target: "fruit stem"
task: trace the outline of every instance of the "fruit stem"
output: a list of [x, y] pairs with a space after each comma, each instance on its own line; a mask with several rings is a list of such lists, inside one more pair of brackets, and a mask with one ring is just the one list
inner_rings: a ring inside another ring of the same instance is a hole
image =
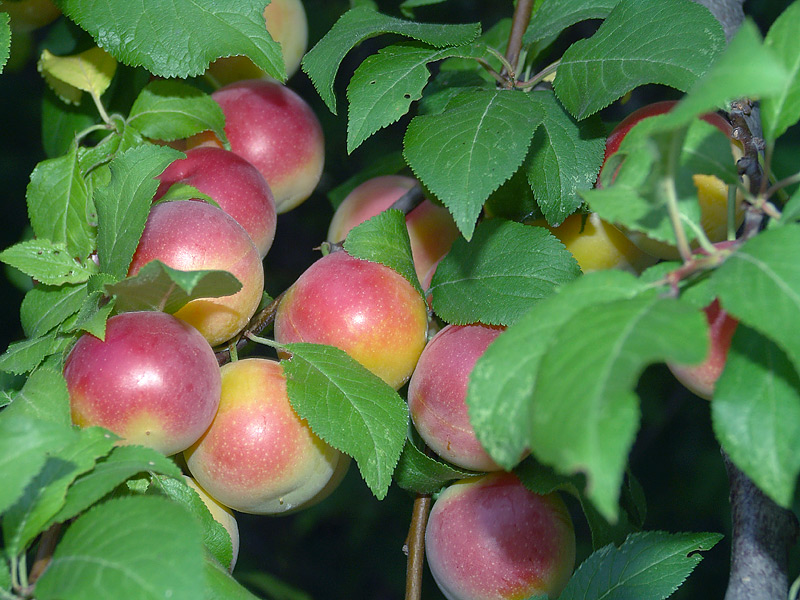
[[674, 136], [671, 143], [667, 175], [662, 178], [660, 183], [663, 187], [667, 202], [668, 213], [676, 238], [676, 245], [683, 262], [688, 262], [691, 258], [691, 249], [683, 225], [678, 205], [677, 195], [674, 176], [677, 170], [677, 161], [683, 141], [683, 136]]
[[726, 239], [731, 240], [735, 239], [736, 233], [736, 199], [737, 193], [736, 186], [732, 185], [728, 185], [727, 204], [727, 234]]
[[510, 68], [504, 69], [501, 74], [505, 76], [509, 79], [506, 87], [512, 87], [518, 65], [524, 34], [527, 29], [532, 13], [534, 0], [518, 0], [516, 8], [513, 16], [511, 30], [509, 37], [505, 58]]
[[431, 506], [431, 496], [427, 494], [419, 494], [414, 502], [408, 535], [403, 548], [408, 557], [407, 562], [406, 587], [405, 600], [420, 600], [421, 596], [424, 561], [425, 530]]
[[[260, 333], [268, 326], [274, 322], [278, 306], [285, 293], [284, 291], [272, 300], [272, 302], [254, 316], [238, 337], [224, 348], [216, 352], [215, 355], [220, 366], [238, 358], [238, 351], [244, 347], [250, 338], [251, 334], [255, 335]], [[236, 358], [233, 357], [236, 352]]]

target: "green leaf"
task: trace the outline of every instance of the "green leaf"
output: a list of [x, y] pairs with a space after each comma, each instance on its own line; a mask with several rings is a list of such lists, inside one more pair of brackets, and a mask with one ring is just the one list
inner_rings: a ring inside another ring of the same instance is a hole
[[20, 242], [0, 252], [0, 261], [18, 269], [45, 285], [56, 285], [81, 283], [86, 281], [96, 270], [93, 264], [87, 262], [85, 266], [76, 261], [70, 254], [65, 244], [52, 242], [46, 239], [33, 239]]
[[788, 355], [796, 369], [800, 369], [800, 339], [796, 334], [800, 327], [800, 265], [795, 259], [800, 249], [800, 228], [793, 226], [766, 231], [749, 240], [726, 260], [711, 276], [711, 282], [724, 309], [741, 322], [751, 327], [776, 342]]
[[599, 119], [588, 119], [577, 123], [561, 106], [550, 91], [533, 92], [533, 98], [544, 109], [545, 117], [540, 127], [536, 130], [525, 166], [526, 173], [537, 202], [549, 224], [556, 226], [579, 207], [583, 201], [577, 194], [578, 189], [592, 189], [602, 164], [605, 148], [605, 134]]
[[539, 365], [531, 417], [531, 449], [537, 458], [562, 473], [584, 472], [587, 478], [587, 495], [607, 520], [616, 520], [619, 490], [629, 451], [638, 428], [639, 413], [635, 389], [638, 377], [648, 364], [670, 360], [682, 363], [696, 363], [702, 361], [707, 351], [707, 325], [702, 313], [693, 306], [673, 299], [660, 298], [654, 293], [597, 305], [577, 318], [568, 321], [555, 332]]
[[40, 285], [29, 290], [23, 299], [20, 309], [20, 319], [25, 335], [29, 337], [37, 337], [45, 334], [60, 324], [69, 317], [79, 311], [87, 295], [87, 287], [85, 283], [76, 285], [50, 286]]
[[98, 255], [102, 271], [120, 279], [126, 276], [131, 260], [143, 231], [158, 184], [155, 178], [173, 161], [184, 155], [168, 147], [148, 145], [127, 150], [116, 157], [111, 163], [111, 182], [106, 186], [96, 191], [95, 199], [98, 215]]
[[226, 567], [230, 567], [233, 557], [233, 550], [231, 538], [224, 526], [215, 520], [206, 504], [197, 492], [189, 487], [183, 477], [177, 478], [155, 476], [150, 487], [151, 491], [156, 490], [162, 494], [185, 507], [200, 523], [203, 533], [203, 542], [206, 549], [219, 563]]
[[789, 199], [784, 206], [781, 212], [781, 217], [778, 219], [770, 219], [768, 226], [771, 228], [784, 226], [785, 225], [794, 223], [800, 220], [800, 188], [798, 188]]
[[20, 496], [25, 488], [43, 467], [48, 455], [52, 454], [78, 436], [72, 428], [52, 421], [35, 419], [26, 416], [0, 413], [0, 470], [3, 474], [3, 484], [0, 488], [0, 513], [5, 512]]
[[411, 439], [407, 439], [394, 474], [394, 479], [399, 488], [418, 494], [429, 494], [437, 492], [449, 482], [474, 475], [473, 472], [463, 470], [440, 460], [433, 456], [429, 456], [420, 450]]
[[15, 556], [22, 552], [33, 540], [39, 534], [52, 524], [52, 519], [64, 504], [67, 489], [77, 476], [93, 467], [96, 459], [109, 453], [118, 437], [99, 427], [80, 430], [74, 440], [59, 449], [57, 455], [48, 456], [43, 467], [26, 487], [22, 495], [3, 515], [2, 526], [5, 550], [11, 556]]
[[560, 288], [556, 294], [540, 302], [497, 338], [478, 360], [471, 373], [466, 400], [471, 423], [481, 444], [498, 464], [507, 469], [513, 468], [530, 445], [532, 412], [535, 406], [534, 396], [541, 362], [550, 347], [559, 327], [572, 320], [579, 320], [582, 313], [591, 312], [593, 305], [635, 297], [645, 289], [631, 274], [618, 271], [603, 271], [585, 275]]
[[671, 110], [662, 123], [664, 128], [674, 128], [690, 123], [694, 117], [727, 105], [730, 101], [746, 97], [754, 99], [776, 97], [784, 93], [786, 84], [790, 77], [780, 59], [767, 47], [763, 44], [757, 27], [751, 20], [745, 20], [729, 44], [714, 62], [708, 73], [693, 85], [684, 99]]
[[725, 46], [725, 38], [720, 24], [705, 7], [690, 0], [621, 0], [590, 39], [575, 42], [562, 56], [554, 83], [556, 93], [570, 113], [580, 120], [598, 111], [640, 85], [658, 83], [686, 91], [707, 71], [714, 58]]
[[386, 47], [365, 59], [353, 74], [347, 89], [349, 103], [348, 116], [347, 151], [351, 153], [365, 140], [380, 129], [394, 123], [408, 111], [412, 102], [420, 99], [430, 76], [428, 63], [455, 56], [477, 58], [487, 56], [488, 52], [484, 45], [450, 47], [439, 49], [417, 42], [407, 42]]
[[389, 209], [356, 226], [348, 233], [344, 243], [345, 250], [353, 257], [383, 264], [400, 274], [412, 284], [424, 298], [424, 293], [419, 282], [413, 262], [408, 231], [405, 220], [405, 216], [401, 211], [394, 209]]
[[141, 92], [131, 108], [128, 122], [148, 138], [169, 141], [188, 137], [206, 130], [211, 130], [228, 147], [227, 138], [224, 131], [225, 118], [220, 106], [208, 95], [188, 84], [178, 81], [157, 80], [148, 84]]
[[716, 384], [712, 404], [712, 415], [715, 434], [732, 461], [761, 489], [778, 504], [787, 508], [791, 508], [800, 464], [800, 378], [783, 351], [771, 341], [743, 325], [738, 325], [732, 341], [723, 372]]
[[102, 291], [95, 291], [90, 293], [84, 302], [74, 321], [68, 329], [71, 332], [87, 332], [92, 334], [102, 340], [105, 338], [105, 328], [107, 320], [115, 308], [115, 299], [109, 299]]
[[51, 53], [48, 49], [44, 49], [37, 64], [37, 68], [51, 89], [65, 102], [75, 104], [80, 104], [84, 92], [88, 92], [98, 98], [104, 93], [110, 84], [116, 70], [117, 62], [106, 52], [102, 48], [94, 47], [77, 54], [66, 56], [57, 56]]
[[[0, 560], [0, 590], [6, 591], [10, 591], [12, 586], [10, 570], [8, 562], [5, 560]], [[0, 15], [0, 22], [2, 22], [3, 17]]]
[[413, 9], [422, 6], [437, 4], [444, 2], [446, 0], [404, 0], [399, 7], [402, 13], [409, 18], [413, 17]]
[[127, 445], [114, 448], [109, 455], [99, 460], [93, 470], [78, 477], [68, 490], [64, 504], [53, 520], [57, 522], [63, 522], [76, 516], [103, 498], [128, 479], [140, 473], [159, 473], [175, 478], [181, 477], [181, 471], [173, 461], [153, 449], [141, 446]]
[[202, 74], [211, 62], [220, 57], [245, 54], [259, 67], [273, 77], [282, 81], [286, 78], [280, 46], [267, 34], [263, 14], [265, 3], [261, 0], [241, 0], [234, 3], [224, 0], [175, 0], [168, 2], [157, 0], [143, 0], [134, 11], [114, 3], [99, 3], [82, 0], [61, 0], [59, 6], [65, 14], [93, 37], [97, 44], [123, 63], [132, 66], [143, 66], [156, 76], [184, 78]]
[[517, 320], [538, 301], [552, 294], [557, 286], [578, 277], [580, 269], [574, 258], [559, 241], [544, 229], [492, 218], [479, 225], [471, 242], [461, 239], [455, 241], [450, 251], [439, 264], [434, 275], [430, 289], [433, 295], [433, 310], [446, 322], [461, 324], [479, 322], [491, 325], [509, 325]]
[[169, 500], [154, 496], [116, 498], [97, 506], [77, 519], [67, 530], [55, 551], [51, 563], [36, 584], [36, 597], [42, 600], [105, 600], [119, 595], [123, 589], [126, 599], [135, 600], [196, 600], [204, 595], [203, 555], [200, 526], [184, 508]]
[[164, 312], [173, 313], [195, 298], [203, 298], [227, 296], [238, 292], [242, 284], [229, 272], [217, 270], [181, 271], [172, 268], [159, 261], [153, 261], [143, 267], [133, 276], [116, 283], [106, 286], [106, 291], [116, 297], [116, 310], [122, 312], [141, 310], [156, 310]]
[[12, 343], [0, 357], [0, 371], [22, 374], [30, 372], [42, 363], [45, 358], [65, 350], [71, 341], [71, 336], [59, 336], [55, 331], [37, 338], [28, 339]]
[[59, 157], [69, 152], [76, 134], [95, 124], [99, 118], [97, 114], [97, 109], [93, 103], [83, 103], [78, 106], [68, 104], [60, 100], [53, 92], [48, 89], [44, 93], [42, 99], [42, 142], [46, 155], [50, 158]]
[[210, 196], [201, 192], [193, 186], [182, 182], [177, 182], [169, 186], [168, 190], [154, 203], [157, 204], [167, 202], [185, 200], [200, 200], [218, 208], [220, 208], [219, 204]]
[[340, 64], [348, 52], [362, 41], [381, 34], [390, 33], [406, 36], [436, 47], [466, 44], [475, 39], [480, 33], [480, 24], [468, 24], [450, 25], [417, 23], [383, 15], [367, 7], [356, 7], [343, 14], [328, 32], [302, 59], [302, 68], [309, 76], [321, 97], [329, 109], [336, 115], [336, 102], [333, 89], [333, 83]]
[[229, 572], [220, 565], [217, 561], [206, 555], [204, 566], [204, 572], [206, 587], [206, 592], [203, 600], [260, 600], [231, 576]]
[[544, 111], [528, 94], [514, 90], [491, 90], [477, 89], [464, 92], [455, 97], [441, 114], [416, 116], [410, 123], [404, 138], [404, 156], [417, 177], [447, 206], [464, 237], [470, 240], [482, 206], [491, 193], [514, 174], [523, 162], [535, 130], [544, 118]]
[[29, 217], [36, 237], [67, 245], [71, 255], [84, 259], [93, 250], [95, 233], [89, 190], [80, 170], [78, 158], [78, 146], [73, 143], [66, 155], [40, 162], [32, 171], [26, 195]]
[[408, 411], [406, 403], [392, 388], [341, 350], [329, 346], [305, 343], [285, 344], [285, 349], [293, 354], [291, 359], [282, 361], [290, 402], [300, 417], [307, 420], [314, 433], [334, 447], [354, 458], [367, 485], [378, 499], [383, 499], [388, 491], [392, 476], [405, 442], [408, 423]]
[[589, 598], [602, 598], [606, 600], [623, 600], [629, 598], [640, 600], [662, 600], [670, 596], [684, 581], [703, 558], [698, 552], [710, 550], [724, 537], [716, 533], [685, 533], [673, 534], [655, 531], [632, 534], [620, 548], [609, 545], [595, 552], [580, 565], [560, 596], [559, 600], [575, 600]]
[[61, 372], [48, 368], [40, 368], [32, 373], [21, 390], [15, 395], [12, 404], [5, 409], [4, 416], [22, 416], [56, 423], [65, 426], [71, 425], [69, 397], [66, 382]]
[[2, 73], [10, 55], [11, 34], [9, 13], [5, 12], [0, 14], [0, 73]]
[[784, 81], [783, 88], [779, 94], [765, 98], [761, 105], [761, 114], [764, 137], [768, 142], [772, 142], [800, 119], [800, 36], [796, 35], [800, 27], [800, 2], [795, 1], [775, 20], [767, 34], [764, 45], [774, 53], [782, 65], [786, 68], [788, 76]]
[[621, 0], [549, 0], [542, 3], [540, 7], [532, 16], [522, 42], [527, 45], [542, 40], [548, 39], [574, 24], [585, 20], [596, 19], [605, 19], [614, 7], [618, 4]]

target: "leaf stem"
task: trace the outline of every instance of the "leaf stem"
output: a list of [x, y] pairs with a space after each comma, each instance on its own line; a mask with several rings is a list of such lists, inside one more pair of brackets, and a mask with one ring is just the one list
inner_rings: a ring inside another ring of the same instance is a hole
[[784, 188], [800, 182], [800, 172], [785, 178], [775, 183], [766, 190], [765, 194], [765, 198], [769, 199], [774, 195], [780, 190]]
[[492, 47], [488, 47], [488, 51], [496, 57], [500, 61], [503, 66], [501, 77], [503, 85], [509, 88], [515, 77], [515, 71], [512, 65], [504, 55]]
[[536, 86], [548, 77], [551, 73], [555, 72], [560, 64], [560, 60], [557, 60], [544, 68], [528, 80], [516, 83], [516, 87], [522, 89], [530, 88]]
[[404, 551], [407, 555], [407, 567], [405, 600], [421, 600], [422, 579], [424, 564], [424, 549], [425, 541], [424, 536], [432, 501], [430, 494], [421, 494], [416, 497], [413, 507], [409, 530], [404, 546]]
[[113, 126], [111, 119], [105, 109], [98, 95], [92, 90], [89, 93], [101, 117], [110, 129]]
[[496, 81], [502, 85], [505, 85], [506, 81], [504, 77], [493, 68], [486, 60], [481, 58], [477, 58], [476, 60]]
[[672, 224], [676, 239], [676, 245], [683, 262], [688, 262], [691, 258], [691, 251], [683, 225], [678, 205], [674, 176], [675, 169], [673, 168], [676, 161], [677, 154], [680, 150], [680, 145], [674, 138], [670, 152], [670, 167], [666, 176], [660, 182], [665, 192], [669, 217]]
[[512, 84], [519, 66], [518, 64], [523, 41], [523, 37], [531, 18], [533, 8], [534, 0], [518, 0], [514, 13], [505, 58], [510, 68], [500, 74], [510, 77]]
[[244, 335], [247, 339], [256, 343], [270, 347], [276, 349], [283, 349], [284, 346], [268, 338], [261, 337], [249, 332]]
[[[286, 292], [284, 291], [273, 299], [271, 303], [252, 317], [246, 328], [225, 347], [215, 353], [219, 365], [221, 366], [233, 360], [238, 359], [238, 351], [244, 347], [250, 338], [249, 334], [259, 334], [270, 325], [274, 322], [278, 306]], [[235, 353], [237, 359], [233, 358]]]

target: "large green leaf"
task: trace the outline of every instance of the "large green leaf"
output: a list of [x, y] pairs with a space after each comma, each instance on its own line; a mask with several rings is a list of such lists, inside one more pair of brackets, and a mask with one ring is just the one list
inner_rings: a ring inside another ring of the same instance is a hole
[[516, 172], [524, 160], [536, 129], [545, 117], [543, 109], [528, 94], [514, 90], [476, 89], [462, 92], [452, 99], [443, 113], [417, 116], [410, 123], [404, 138], [404, 156], [417, 177], [447, 206], [464, 237], [470, 240], [482, 207], [488, 196]]
[[51, 563], [36, 584], [36, 597], [42, 600], [104, 600], [118, 596], [123, 589], [126, 600], [196, 600], [205, 596], [201, 527], [188, 511], [173, 501], [154, 496], [111, 499], [93, 508], [70, 525], [55, 551]]
[[11, 33], [10, 24], [10, 19], [8, 13], [0, 13], [0, 73], [2, 73], [10, 54]]
[[283, 368], [287, 381], [287, 392], [292, 405], [300, 417], [307, 420], [314, 433], [331, 445], [354, 458], [367, 485], [378, 499], [383, 499], [388, 491], [392, 476], [405, 442], [408, 423], [408, 406], [392, 388], [342, 351], [330, 346], [304, 343], [286, 344], [285, 349], [292, 353], [291, 359], [282, 361]]
[[399, 19], [381, 14], [370, 8], [364, 6], [351, 9], [342, 16], [319, 42], [302, 59], [302, 68], [309, 76], [321, 97], [330, 110], [336, 115], [336, 102], [333, 89], [333, 83], [340, 64], [347, 53], [358, 44], [366, 39], [385, 33], [392, 33], [412, 38], [435, 47], [466, 44], [475, 39], [480, 33], [480, 24], [449, 25], [420, 23]]
[[204, 565], [204, 571], [206, 587], [206, 593], [202, 600], [260, 600], [253, 594], [235, 579], [231, 575], [228, 571], [221, 566], [218, 562], [209, 556], [207, 556]]
[[533, 14], [522, 41], [527, 44], [551, 38], [568, 27], [582, 21], [592, 19], [604, 19], [621, 0], [548, 0], [541, 4], [540, 8]]
[[800, 378], [785, 354], [773, 342], [740, 323], [734, 335], [722, 374], [716, 384], [712, 401], [712, 415], [715, 434], [732, 461], [771, 498], [786, 509], [791, 507], [800, 466]]
[[62, 373], [53, 369], [43, 367], [33, 372], [26, 381], [22, 389], [15, 395], [12, 404], [5, 409], [3, 414], [7, 417], [14, 416], [23, 416], [46, 421], [50, 421], [68, 427], [71, 423], [68, 389]]
[[160, 0], [142, 0], [134, 9], [123, 0], [59, 0], [59, 6], [66, 15], [91, 34], [98, 45], [106, 50], [121, 62], [133, 66], [143, 66], [156, 76], [185, 78], [203, 73], [211, 61], [224, 56], [246, 54], [258, 66], [276, 79], [285, 80], [286, 76], [280, 46], [267, 34], [263, 14], [266, 3], [262, 0], [173, 0], [167, 3]]
[[91, 275], [97, 271], [96, 266], [89, 260], [84, 265], [74, 259], [65, 244], [52, 242], [46, 239], [34, 239], [20, 242], [0, 252], [0, 261], [18, 269], [38, 281], [46, 285], [56, 285], [81, 283], [87, 281]]
[[407, 439], [394, 474], [394, 480], [399, 487], [408, 491], [419, 494], [428, 494], [437, 492], [449, 482], [474, 475], [473, 473], [451, 465], [434, 456], [430, 456], [418, 448], [412, 439]]
[[590, 39], [575, 42], [562, 56], [554, 83], [556, 93], [567, 109], [579, 120], [593, 114], [640, 85], [658, 83], [686, 91], [707, 71], [715, 56], [725, 47], [725, 37], [720, 24], [705, 7], [690, 0], [621, 0]]
[[800, 36], [796, 35], [800, 28], [800, 2], [795, 1], [773, 23], [765, 39], [765, 47], [771, 50], [787, 71], [788, 75], [783, 83], [783, 87], [780, 93], [765, 98], [761, 105], [761, 114], [764, 136], [767, 141], [773, 141], [800, 119]]
[[47, 333], [66, 319], [80, 310], [87, 295], [87, 285], [83, 284], [76, 285], [50, 286], [39, 285], [33, 288], [26, 293], [20, 308], [20, 320], [25, 334], [30, 337], [36, 337]]
[[438, 265], [430, 287], [433, 297], [432, 303], [434, 311], [444, 320], [452, 323], [465, 324], [476, 322], [493, 325], [509, 325], [516, 321], [538, 301], [553, 293], [557, 286], [578, 277], [580, 269], [574, 258], [557, 239], [544, 229], [494, 218], [479, 225], [472, 240], [457, 239], [450, 251]]
[[0, 357], [0, 370], [17, 374], [23, 374], [32, 371], [44, 361], [47, 357], [64, 351], [69, 345], [72, 337], [60, 335], [55, 331], [36, 338], [31, 338], [10, 344], [4, 353]]

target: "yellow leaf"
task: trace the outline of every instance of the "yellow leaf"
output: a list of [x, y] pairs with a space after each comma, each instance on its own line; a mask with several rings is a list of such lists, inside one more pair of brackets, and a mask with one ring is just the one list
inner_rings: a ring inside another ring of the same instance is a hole
[[108, 87], [115, 72], [117, 64], [115, 59], [98, 46], [75, 55], [69, 56], [55, 56], [47, 50], [43, 51], [38, 63], [38, 69], [54, 92], [63, 100], [68, 103], [79, 104], [83, 91], [88, 92], [99, 98]]

